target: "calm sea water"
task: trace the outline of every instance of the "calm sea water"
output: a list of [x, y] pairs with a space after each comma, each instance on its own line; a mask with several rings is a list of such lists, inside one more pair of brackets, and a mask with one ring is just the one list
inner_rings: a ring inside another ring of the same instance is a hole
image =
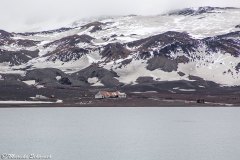
[[51, 159], [58, 160], [240, 160], [240, 108], [139, 108], [42, 108], [36, 109], [32, 108], [26, 109], [0, 109], [0, 154], [9, 153], [20, 155], [25, 154], [32, 154], [51, 155]]

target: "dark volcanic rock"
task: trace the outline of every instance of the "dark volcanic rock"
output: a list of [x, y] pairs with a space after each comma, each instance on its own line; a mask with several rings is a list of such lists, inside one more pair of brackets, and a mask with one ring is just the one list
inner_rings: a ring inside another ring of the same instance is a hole
[[127, 65], [131, 63], [132, 61], [132, 59], [127, 59], [121, 62], [122, 65]]
[[173, 16], [171, 15], [186, 15], [184, 16], [189, 15], [193, 15], [195, 12], [195, 10], [190, 8], [186, 8], [186, 9], [175, 11], [172, 12], [167, 15]]
[[[36, 69], [27, 71], [26, 76], [25, 74], [24, 80], [36, 80], [38, 83], [50, 86], [66, 85], [81, 86], [88, 86], [87, 82], [86, 81], [74, 79], [73, 77], [65, 73], [58, 69], [52, 68], [44, 68], [42, 69]], [[60, 79], [58, 81], [57, 78], [59, 75]]]
[[57, 81], [56, 78], [58, 76], [63, 77], [67, 77], [67, 74], [66, 74], [60, 70], [59, 69], [51, 68], [44, 68], [42, 69], [37, 69], [29, 70], [26, 72], [25, 79], [28, 80], [36, 80], [38, 82], [46, 82]]
[[7, 80], [8, 81], [12, 81], [10, 80], [15, 81], [13, 80], [17, 81], [22, 79], [23, 77], [21, 75], [17, 74], [0, 74], [1, 79], [0, 77], [0, 79]]
[[169, 13], [168, 15], [182, 15], [186, 16], [190, 15], [191, 16], [195, 16], [200, 15], [206, 13], [217, 13], [216, 9], [217, 10], [223, 10], [236, 9], [238, 8], [230, 7], [213, 7], [208, 6], [204, 7], [200, 7], [196, 9], [192, 8], [188, 8], [180, 10], [174, 11]]
[[236, 25], [238, 26], [235, 26], [235, 28], [240, 28], [240, 25]]
[[52, 45], [57, 45], [57, 48], [54, 50], [50, 52], [49, 52], [45, 55], [44, 56], [49, 58], [46, 60], [50, 61], [54, 61], [59, 60], [63, 62], [67, 62], [73, 60], [77, 60], [81, 58], [84, 55], [88, 53], [89, 53], [89, 51], [88, 49], [80, 48], [77, 46], [77, 44], [82, 43], [92, 43], [90, 42], [94, 39], [93, 38], [87, 35], [75, 35], [71, 36], [68, 36], [50, 43], [47, 44], [43, 47], [48, 47]]
[[32, 32], [18, 33], [17, 34], [25, 36], [33, 36], [39, 34], [46, 34], [59, 33], [67, 31], [74, 29], [75, 28], [69, 28], [63, 27], [62, 28], [46, 31], [36, 32]]
[[122, 68], [122, 67], [127, 65], [131, 63], [132, 61], [132, 59], [126, 59], [122, 61], [120, 66], [118, 67], [121, 68]]
[[239, 64], [235, 67], [236, 71], [238, 71], [239, 73], [240, 69], [240, 63], [237, 63]]
[[22, 40], [23, 39], [19, 39], [14, 42], [19, 46], [28, 47], [36, 46], [39, 42], [40, 41], [26, 40], [28, 39]]
[[[221, 89], [218, 84], [215, 83], [210, 81], [192, 81], [180, 80], [178, 81], [155, 81], [152, 83], [148, 83], [148, 81], [143, 81], [145, 82], [133, 85], [126, 85], [121, 88], [126, 92], [144, 92], [148, 91], [165, 92], [165, 93], [168, 92], [173, 91], [177, 93], [188, 93], [190, 92], [186, 92], [176, 89], [177, 90], [173, 90], [173, 88], [177, 88], [189, 90], [187, 89], [195, 89], [191, 92], [207, 94], [210, 92], [215, 93], [219, 93], [219, 89]], [[146, 78], [150, 81], [152, 80], [150, 78]], [[204, 88], [202, 87], [198, 87], [200, 86], [204, 86]]]
[[168, 57], [158, 56], [160, 57], [155, 57], [150, 59], [147, 63], [148, 63], [147, 69], [151, 71], [155, 70], [156, 69], [160, 69], [166, 72], [169, 72], [176, 71], [178, 67], [178, 62], [177, 64], [176, 60], [172, 60], [167, 58]]
[[124, 85], [118, 81], [120, 80], [117, 80], [117, 79], [110, 76], [111, 75], [107, 75], [102, 78], [101, 79], [101, 83], [104, 84], [105, 87], [118, 87]]
[[238, 57], [240, 54], [240, 31], [236, 31], [238, 32], [233, 32], [223, 35], [212, 37], [207, 38], [203, 39], [203, 41], [208, 47], [208, 51], [216, 52], [221, 51], [224, 53], [228, 53], [236, 57]]
[[156, 57], [157, 56], [164, 56], [171, 59], [172, 55], [182, 52], [186, 55], [176, 56], [175, 60], [179, 63], [189, 63], [189, 57], [194, 57], [195, 52], [199, 51], [204, 47], [206, 47], [206, 52], [210, 54], [215, 53], [220, 51], [223, 53], [228, 53], [236, 57], [240, 56], [240, 31], [233, 32], [226, 34], [213, 37], [210, 37], [202, 39], [195, 39], [191, 37], [186, 33], [174, 32], [170, 31], [165, 33], [153, 36], [143, 39], [128, 43], [126, 45], [133, 48], [134, 52], [138, 52], [141, 59], [147, 59], [152, 56]]
[[169, 15], [185, 15], [185, 16], [189, 15], [196, 16], [194, 15], [199, 15], [205, 13], [210, 13], [216, 9], [215, 7], [199, 7], [199, 8], [195, 10], [196, 9], [190, 8], [188, 8], [181, 10], [170, 13]]
[[82, 69], [82, 70], [72, 74], [72, 76], [77, 77], [77, 79], [80, 78], [84, 77], [86, 79], [96, 77], [100, 79], [107, 75], [111, 77], [118, 77], [117, 73], [113, 72], [115, 71], [110, 71], [106, 69], [100, 67], [96, 64], [92, 64], [92, 65], [84, 69]]
[[200, 77], [189, 75], [188, 79], [189, 77], [189, 80], [194, 80], [195, 81], [195, 85], [196, 83], [199, 87], [200, 85], [208, 88], [214, 87], [212, 88], [217, 87], [219, 87], [219, 85], [214, 82], [210, 81], [207, 81]]
[[186, 33], [184, 32], [182, 33], [178, 32], [171, 31], [161, 34], [157, 35], [143, 39], [128, 43], [127, 45], [130, 47], [135, 47], [139, 48], [136, 50], [140, 52], [140, 54], [141, 54], [145, 52], [153, 51], [154, 55], [163, 55], [168, 56], [171, 52], [176, 53], [180, 51], [178, 50], [181, 50], [188, 55], [196, 51], [196, 50], [200, 45], [200, 41], [192, 38]]
[[188, 75], [189, 80], [202, 81], [204, 81], [204, 79], [196, 76], [189, 75], [189, 77]]
[[35, 45], [39, 43], [39, 41], [36, 41], [24, 39], [13, 39], [14, 35], [11, 33], [7, 32], [3, 30], [0, 30], [0, 46], [3, 45], [16, 45], [24, 47], [28, 47], [37, 46]]
[[110, 71], [106, 69], [100, 67], [96, 64], [92, 64], [92, 65], [84, 69], [73, 74], [71, 75], [76, 79], [83, 79], [87, 80], [89, 78], [97, 77], [104, 85], [110, 87], [123, 85], [114, 77], [118, 77], [117, 73], [113, 72], [115, 71]]
[[[32, 88], [20, 80], [22, 78], [20, 75], [10, 74], [1, 74], [0, 83], [0, 100], [13, 100], [20, 99], [22, 100], [30, 97], [31, 95], [32, 97]], [[24, 99], [21, 99], [22, 98]]]
[[69, 78], [65, 77], [64, 77], [60, 79], [59, 82], [60, 83], [64, 85], [71, 85], [72, 83]]
[[153, 77], [138, 77], [136, 81], [136, 82], [140, 84], [145, 83], [153, 83], [157, 82], [153, 80]]
[[0, 80], [0, 88], [2, 89], [4, 87], [14, 87], [12, 88], [16, 87], [16, 89], [19, 88], [29, 88], [29, 86], [21, 81], [15, 80], [11, 79], [13, 80]]
[[181, 77], [185, 76], [185, 73], [181, 72], [177, 72]]
[[38, 46], [36, 45], [40, 42], [38, 41], [36, 41], [24, 39], [13, 39], [10, 37], [6, 37], [8, 38], [0, 38], [0, 46], [5, 45], [17, 45], [21, 47], [29, 47]]
[[50, 61], [54, 61], [59, 60], [63, 62], [68, 62], [73, 60], [77, 60], [81, 58], [84, 55], [88, 53], [89, 53], [89, 51], [85, 49], [76, 47], [68, 46], [66, 47], [60, 47], [53, 51], [48, 53], [45, 55], [44, 56], [44, 57], [48, 57], [47, 60]]
[[234, 31], [236, 32], [231, 32], [226, 34], [220, 35], [213, 37], [212, 38], [217, 40], [226, 39], [238, 39], [239, 41], [240, 37], [240, 31]]
[[22, 50], [18, 51], [11, 51], [1, 50], [0, 48], [0, 63], [7, 62], [8, 62], [12, 65], [19, 65], [23, 63], [25, 63], [32, 59], [32, 58], [36, 58], [38, 56], [39, 50], [33, 51]]
[[179, 56], [175, 59], [177, 63], [188, 63], [189, 62], [189, 58], [188, 58], [185, 56]]
[[0, 91], [1, 89], [0, 96], [0, 100], [6, 101], [13, 100], [29, 100], [29, 97], [37, 96], [35, 95], [39, 93], [36, 93], [35, 90], [36, 90], [35, 88], [24, 83], [20, 81], [14, 80], [0, 80]]
[[83, 34], [85, 35], [76, 35], [68, 36], [52, 42], [45, 45], [44, 46], [44, 47], [48, 47], [52, 45], [57, 45], [64, 46], [65, 48], [66, 44], [68, 46], [74, 46], [78, 44], [79, 43], [91, 43], [91, 41], [95, 38], [93, 38], [90, 36]]
[[141, 53], [140, 52], [139, 57], [142, 59], [147, 59], [151, 57], [151, 53], [147, 51], [145, 51]]
[[3, 30], [0, 30], [0, 39], [3, 39], [13, 37], [13, 34], [10, 33]]
[[103, 49], [100, 54], [102, 55], [102, 57], [106, 58], [107, 61], [120, 59], [121, 58], [126, 58], [131, 52], [120, 43], [111, 43], [103, 47]]
[[110, 36], [112, 37], [110, 38], [113, 38], [118, 37], [116, 36], [118, 35], [114, 34]]
[[[0, 100], [12, 100], [19, 99], [19, 97], [30, 98], [28, 97], [32, 96], [31, 94], [31, 87], [26, 84], [20, 81], [14, 80], [0, 80], [0, 89], [1, 91], [0, 96]], [[26, 91], [28, 92], [25, 92]], [[28, 93], [30, 94], [27, 94]]]
[[102, 30], [102, 25], [103, 25], [105, 24], [97, 21], [96, 22], [92, 22], [87, 24], [81, 27], [83, 28], [87, 28], [94, 27], [89, 31], [92, 33], [97, 31]]

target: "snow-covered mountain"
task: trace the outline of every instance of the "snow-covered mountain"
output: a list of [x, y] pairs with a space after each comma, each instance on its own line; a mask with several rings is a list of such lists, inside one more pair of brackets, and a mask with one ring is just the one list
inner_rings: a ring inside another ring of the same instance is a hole
[[59, 29], [41, 32], [11, 33], [6, 31], [0, 30], [0, 67], [1, 80], [4, 80], [4, 75], [13, 74], [17, 74], [21, 75], [21, 79], [26, 81], [33, 80], [40, 81], [45, 78], [50, 80], [55, 79], [66, 84], [101, 86], [115, 86], [131, 84], [132, 85], [144, 82], [149, 83], [155, 83], [165, 81], [196, 81], [200, 79], [202, 81], [210, 81], [224, 86], [240, 86], [240, 80], [240, 9], [229, 7], [225, 8], [213, 7], [201, 7], [199, 8], [189, 8], [170, 12], [166, 14], [151, 16], [140, 16], [134, 15], [102, 18], [98, 21], [94, 21], [87, 23], [75, 22], [73, 27], [64, 27]]

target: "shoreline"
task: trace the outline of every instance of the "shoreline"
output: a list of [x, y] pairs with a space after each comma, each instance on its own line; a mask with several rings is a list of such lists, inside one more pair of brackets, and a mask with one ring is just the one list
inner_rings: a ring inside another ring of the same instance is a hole
[[156, 103], [148, 104], [148, 105], [144, 103], [144, 104], [137, 103], [131, 104], [132, 103], [125, 104], [121, 103], [116, 105], [117, 104], [112, 103], [108, 104], [85, 104], [57, 103], [36, 103], [16, 104], [18, 103], [10, 104], [0, 104], [0, 109], [3, 108], [169, 108], [200, 108], [217, 108], [215, 107], [222, 108], [235, 108], [240, 107], [240, 104], [228, 104], [218, 103], [206, 102], [203, 104], [196, 103], [192, 102], [179, 103], [175, 102], [165, 103], [167, 102], [161, 101], [164, 103]]
[[[95, 99], [95, 91], [88, 91], [70, 90], [66, 89], [58, 90], [53, 89], [53, 90], [46, 89], [41, 91], [43, 92], [33, 93], [31, 91], [31, 95], [27, 96], [23, 94], [19, 94], [13, 95], [6, 92], [0, 94], [0, 108], [26, 108], [53, 107], [51, 108], [60, 107], [123, 107], [236, 107], [240, 106], [240, 96], [236, 94], [216, 93], [178, 93], [156, 92], [126, 92], [127, 96], [126, 98], [117, 98]], [[34, 97], [35, 94], [42, 95], [38, 98], [32, 99], [28, 97]], [[51, 95], [55, 95], [52, 99]]]

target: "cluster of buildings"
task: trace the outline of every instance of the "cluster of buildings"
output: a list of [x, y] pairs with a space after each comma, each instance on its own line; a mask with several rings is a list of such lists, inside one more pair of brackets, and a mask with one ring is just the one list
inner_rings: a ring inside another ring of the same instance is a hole
[[95, 96], [96, 99], [113, 98], [126, 98], [127, 97], [126, 93], [122, 93], [118, 91], [114, 92], [103, 91], [99, 91]]

